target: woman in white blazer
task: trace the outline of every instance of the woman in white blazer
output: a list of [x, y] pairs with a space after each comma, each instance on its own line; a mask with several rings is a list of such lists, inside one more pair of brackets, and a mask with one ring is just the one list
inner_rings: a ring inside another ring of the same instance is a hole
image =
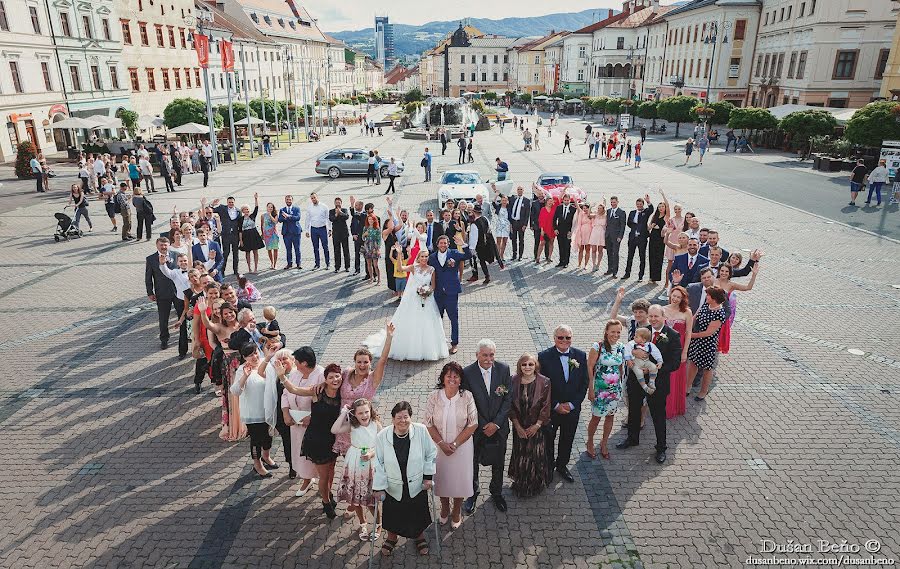
[[382, 525], [387, 535], [382, 547], [382, 555], [390, 556], [397, 543], [398, 535], [415, 540], [417, 550], [420, 555], [428, 555], [428, 546], [423, 533], [431, 523], [427, 491], [432, 488], [437, 449], [424, 425], [412, 422], [412, 406], [404, 401], [395, 405], [391, 412], [393, 424], [378, 433], [375, 445], [376, 454], [373, 487], [376, 499], [383, 502]]

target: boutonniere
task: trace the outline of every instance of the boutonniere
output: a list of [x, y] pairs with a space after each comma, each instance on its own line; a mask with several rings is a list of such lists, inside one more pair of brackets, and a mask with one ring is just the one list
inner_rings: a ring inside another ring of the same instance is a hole
[[455, 260], [451, 258], [449, 260], [448, 258], [447, 265], [450, 267], [454, 267], [455, 265]]
[[499, 397], [506, 395], [509, 391], [506, 385], [499, 385], [495, 391], [495, 395]]
[[657, 337], [657, 343], [668, 341], [668, 336], [664, 333], [660, 333]]
[[575, 359], [570, 357], [569, 360], [569, 365], [570, 369], [576, 369], [580, 367], [580, 363], [576, 360]]

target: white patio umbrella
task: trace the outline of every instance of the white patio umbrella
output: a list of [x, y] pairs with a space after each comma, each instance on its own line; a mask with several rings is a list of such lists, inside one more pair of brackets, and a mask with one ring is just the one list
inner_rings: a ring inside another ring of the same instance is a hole
[[102, 123], [94, 120], [76, 117], [72, 117], [56, 122], [51, 125], [51, 129], [61, 129], [65, 130], [76, 129], [92, 129], [102, 127]]
[[544, 95], [541, 95], [533, 97], [533, 100], [548, 100], [548, 97]]
[[156, 116], [148, 115], [140, 115], [138, 119], [137, 123], [140, 128], [145, 129], [153, 127], [164, 127], [164, 119], [160, 117]]
[[581, 99], [573, 98], [565, 101], [565, 103], [570, 104], [581, 104], [583, 101]]
[[100, 126], [92, 127], [96, 129], [117, 129], [123, 127], [121, 119], [117, 117], [113, 117], [102, 115], [92, 115], [87, 118], [87, 120], [93, 120], [99, 123]]
[[208, 125], [203, 125], [196, 123], [190, 122], [168, 130], [169, 133], [178, 134], [201, 134], [208, 133], [209, 129]]
[[267, 122], [255, 117], [249, 116], [243, 119], [235, 121], [235, 126], [246, 126], [251, 125], [249, 126], [260, 125], [264, 124]]
[[552, 101], [554, 101], [559, 102], [557, 101], [562, 101], [563, 99], [559, 97], [551, 97], [547, 100]]

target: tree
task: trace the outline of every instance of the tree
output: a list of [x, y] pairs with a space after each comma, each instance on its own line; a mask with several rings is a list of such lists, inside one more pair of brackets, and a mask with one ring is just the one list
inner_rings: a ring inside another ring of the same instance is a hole
[[16, 148], [17, 150], [15, 165], [15, 172], [18, 179], [29, 179], [33, 178], [32, 170], [30, 166], [30, 160], [36, 156], [37, 150], [35, 146], [29, 139], [18, 144]]
[[700, 103], [696, 98], [682, 95], [666, 98], [659, 102], [657, 110], [659, 117], [667, 121], [676, 123], [675, 137], [679, 136], [680, 123], [692, 121], [692, 109]]
[[469, 105], [472, 109], [479, 113], [484, 113], [485, 109], [484, 104], [481, 100], [477, 99], [472, 99]]
[[404, 94], [403, 98], [404, 102], [408, 103], [416, 101], [423, 101], [424, 97], [420, 89], [414, 88]]
[[652, 120], [652, 124], [651, 128], [655, 129], [656, 125], [656, 120], [658, 117], [658, 102], [654, 100], [647, 100], [637, 104], [634, 112], [639, 118]]
[[591, 99], [591, 108], [593, 112], [601, 112], [605, 117], [606, 111], [606, 106], [609, 100], [608, 98], [604, 97], [599, 97]]
[[483, 99], [487, 101], [495, 102], [498, 100], [498, 96], [496, 92], [490, 91], [483, 94]]
[[623, 110], [622, 99], [616, 98], [610, 98], [606, 99], [605, 106], [605, 113], [613, 115], [619, 115]]
[[847, 124], [844, 136], [852, 143], [875, 148], [880, 147], [884, 140], [895, 140], [900, 139], [900, 124], [898, 120], [900, 109], [900, 104], [889, 100], [870, 103], [856, 111]]
[[125, 109], [119, 109], [115, 115], [122, 121], [123, 127], [131, 138], [136, 137], [138, 116], [136, 112]]
[[711, 103], [702, 103], [693, 108], [691, 121], [703, 122], [698, 113], [699, 109], [704, 108], [712, 110], [707, 121], [711, 124], [727, 124], [730, 117], [731, 112], [735, 107], [733, 104], [726, 101], [719, 101]]
[[736, 108], [732, 110], [727, 126], [733, 129], [738, 128], [744, 130], [749, 130], [752, 138], [753, 131], [775, 129], [778, 125], [778, 121], [767, 108], [745, 107], [743, 108]]
[[531, 94], [527, 93], [523, 93], [519, 95], [519, 99], [522, 103], [526, 104], [530, 104], [532, 100], [532, 98]]
[[[192, 98], [175, 99], [164, 108], [163, 116], [165, 126], [170, 129], [185, 124], [192, 122], [200, 124], [207, 124], [207, 115], [205, 102]], [[215, 128], [221, 128], [223, 124], [222, 118], [216, 113], [214, 113], [214, 124]]]
[[365, 104], [367, 103], [367, 99], [364, 95], [360, 95], [356, 97], [357, 102], [360, 104]]
[[[264, 116], [267, 122], [274, 123], [276, 116], [276, 102], [268, 99], [252, 99], [250, 102], [250, 107], [255, 116], [261, 118], [263, 117], [263, 106], [265, 110]], [[286, 105], [284, 101], [278, 101], [277, 106], [278, 113], [277, 114], [278, 119], [281, 120], [286, 117]]]
[[[236, 125], [238, 124], [247, 117], [247, 107], [244, 103], [238, 102], [233, 102], [232, 109]], [[217, 107], [216, 112], [222, 119], [222, 123], [226, 126], [230, 127], [231, 126], [227, 103]], [[250, 107], [250, 116], [257, 117], [256, 113]]]
[[825, 136], [833, 134], [837, 125], [837, 119], [827, 111], [814, 109], [794, 112], [783, 117], [779, 123], [779, 129], [790, 135], [792, 139], [800, 143], [800, 148], [804, 150], [802, 157], [807, 158], [811, 147], [810, 140], [815, 136]]

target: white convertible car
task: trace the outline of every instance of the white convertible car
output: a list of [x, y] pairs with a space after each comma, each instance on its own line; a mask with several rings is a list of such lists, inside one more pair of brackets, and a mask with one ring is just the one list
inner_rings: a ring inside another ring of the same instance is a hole
[[[493, 199], [490, 181], [484, 181], [479, 173], [474, 170], [452, 170], [444, 173], [441, 178], [441, 184], [438, 190], [437, 199], [439, 208], [443, 208], [445, 203], [449, 200], [460, 201], [475, 201], [476, 195], [480, 194], [490, 203]], [[509, 180], [494, 183], [500, 192], [507, 195], [512, 191], [513, 182]]]

